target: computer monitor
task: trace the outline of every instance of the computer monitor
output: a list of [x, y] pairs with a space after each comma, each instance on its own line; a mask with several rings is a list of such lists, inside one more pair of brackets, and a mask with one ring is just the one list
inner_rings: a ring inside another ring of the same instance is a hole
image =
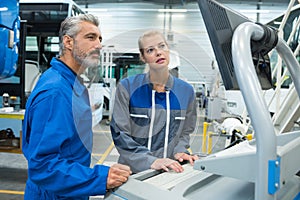
[[[233, 33], [237, 26], [245, 22], [253, 22], [246, 17], [236, 12], [213, 0], [198, 0], [198, 4], [206, 27], [215, 55], [216, 59], [218, 63], [219, 70], [226, 90], [238, 90], [239, 88], [236, 77], [235, 75], [231, 49]], [[253, 63], [255, 67], [262, 89], [267, 89], [272, 88], [272, 81], [271, 76], [270, 61], [266, 51], [262, 52], [256, 50], [261, 48], [258, 47], [259, 43], [252, 41], [251, 43]]]

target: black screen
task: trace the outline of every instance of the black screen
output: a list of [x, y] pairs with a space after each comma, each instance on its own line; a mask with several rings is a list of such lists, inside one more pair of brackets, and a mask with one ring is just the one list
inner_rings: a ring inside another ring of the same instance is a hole
[[[228, 90], [235, 90], [239, 89], [234, 70], [234, 66], [232, 60], [232, 54], [231, 50], [232, 38], [234, 31], [237, 26], [245, 22], [252, 22], [248, 18], [232, 10], [213, 0], [198, 0], [199, 7], [212, 45], [222, 78], [224, 86]], [[272, 87], [270, 64], [269, 59], [267, 55], [253, 55], [253, 63], [255, 66], [258, 77], [263, 89], [268, 89]]]

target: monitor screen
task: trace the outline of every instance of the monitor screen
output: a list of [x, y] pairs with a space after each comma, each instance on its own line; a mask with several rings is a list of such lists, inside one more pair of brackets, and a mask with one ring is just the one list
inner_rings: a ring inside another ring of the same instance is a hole
[[[235, 90], [239, 89], [238, 83], [235, 75], [231, 49], [233, 33], [237, 26], [245, 22], [252, 22], [248, 18], [236, 12], [213, 0], [198, 0], [198, 4], [206, 27], [214, 52], [222, 78], [224, 86], [228, 90]], [[258, 56], [253, 54], [253, 60], [259, 80], [263, 89], [268, 89], [272, 87], [270, 64], [269, 60], [268, 55]]]

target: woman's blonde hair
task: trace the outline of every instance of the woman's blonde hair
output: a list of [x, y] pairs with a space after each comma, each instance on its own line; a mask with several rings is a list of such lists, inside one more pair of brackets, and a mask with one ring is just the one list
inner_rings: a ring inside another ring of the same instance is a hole
[[143, 39], [147, 37], [149, 37], [155, 35], [159, 35], [163, 38], [164, 42], [168, 45], [164, 35], [163, 34], [163, 33], [157, 30], [149, 30], [145, 32], [139, 37], [138, 42], [139, 50], [141, 55], [144, 56], [144, 52]]

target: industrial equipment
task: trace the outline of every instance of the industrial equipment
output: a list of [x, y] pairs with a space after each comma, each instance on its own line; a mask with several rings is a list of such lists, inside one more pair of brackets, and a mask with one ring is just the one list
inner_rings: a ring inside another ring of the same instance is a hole
[[1, 47], [0, 54], [0, 79], [11, 77], [16, 72], [17, 68], [20, 34], [20, 29], [19, 6], [19, 0], [12, 0], [10, 1], [1, 1], [0, 4], [0, 49]]
[[[277, 135], [269, 112], [262, 96], [262, 88], [268, 88], [270, 84], [267, 53], [275, 47], [278, 52], [285, 62], [293, 80], [298, 96], [300, 96], [300, 82], [299, 78], [300, 72], [300, 66], [292, 52], [283, 39], [277, 37], [277, 32], [272, 28], [255, 23], [213, 0], [198, 0], [199, 6], [209, 34], [220, 69], [222, 77], [226, 82], [227, 88], [240, 89], [244, 98], [255, 133], [255, 139], [250, 141], [244, 141], [227, 149], [196, 161], [194, 167], [186, 164], [184, 173], [164, 172], [149, 170], [136, 174], [129, 178], [128, 182], [107, 194], [106, 199], [190, 199], [216, 200], [214, 199], [230, 200], [234, 199], [243, 200], [253, 199], [258, 200], [269, 200], [273, 199], [288, 200], [300, 200], [300, 159], [299, 155], [300, 149], [300, 130]], [[227, 40], [224, 45], [218, 38], [227, 34]]]

